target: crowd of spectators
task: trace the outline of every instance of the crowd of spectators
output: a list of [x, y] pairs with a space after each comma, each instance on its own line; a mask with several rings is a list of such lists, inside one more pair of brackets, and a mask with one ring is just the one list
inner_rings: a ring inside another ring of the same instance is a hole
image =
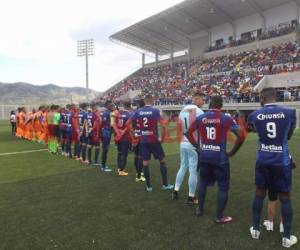
[[[300, 42], [297, 41], [258, 50], [245, 52], [233, 55], [207, 59], [203, 61], [195, 59], [189, 63], [185, 62], [176, 63], [173, 66], [169, 65], [141, 69], [117, 85], [103, 96], [103, 100], [111, 99], [117, 102], [119, 98], [130, 90], [140, 90], [144, 93], [152, 94], [155, 99], [155, 104], [160, 105], [187, 104], [191, 102], [192, 98], [192, 94], [196, 91], [200, 91], [206, 94], [208, 98], [215, 93], [221, 94], [224, 98], [226, 102], [238, 103], [243, 102], [258, 102], [258, 94], [253, 91], [254, 86], [261, 80], [264, 75], [273, 74], [277, 74], [285, 72], [300, 71]], [[299, 89], [298, 92], [290, 91], [292, 94], [290, 99], [298, 100], [299, 96]]]

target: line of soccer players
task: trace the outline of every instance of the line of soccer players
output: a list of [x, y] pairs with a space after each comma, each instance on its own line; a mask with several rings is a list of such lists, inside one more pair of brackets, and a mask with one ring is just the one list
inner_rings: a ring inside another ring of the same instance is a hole
[[[108, 172], [112, 171], [106, 164], [110, 142], [113, 134], [118, 153], [117, 160], [118, 176], [127, 176], [126, 166], [128, 153], [132, 145], [135, 155], [136, 181], [146, 181], [146, 190], [151, 193], [153, 189], [150, 176], [150, 162], [152, 154], [159, 162], [162, 179], [162, 190], [172, 190], [174, 186], [169, 184], [164, 151], [162, 147], [162, 143], [166, 137], [166, 124], [160, 111], [152, 106], [153, 100], [151, 96], [145, 96], [143, 104], [141, 100], [139, 106], [134, 112], [129, 102], [124, 102], [123, 107], [118, 111], [111, 101], [106, 102], [104, 109], [99, 112], [96, 105], [87, 106], [83, 104], [78, 109], [74, 105], [64, 109], [54, 106], [45, 111], [43, 107], [37, 112], [27, 113], [20, 109], [17, 115], [17, 135], [27, 139], [36, 138], [41, 141], [48, 142], [49, 151], [57, 154], [58, 144], [61, 144], [62, 153], [70, 158], [74, 156], [85, 164], [99, 165], [101, 171]], [[190, 172], [189, 185], [188, 204], [198, 204], [195, 215], [202, 216], [204, 212], [205, 199], [208, 187], [218, 183], [217, 203], [215, 217], [215, 222], [221, 224], [232, 222], [232, 217], [223, 215], [229, 198], [230, 174], [229, 158], [236, 154], [244, 142], [246, 135], [242, 125], [221, 111], [223, 103], [222, 96], [215, 96], [211, 97], [208, 111], [204, 113], [200, 108], [204, 103], [204, 94], [196, 93], [193, 97], [194, 104], [184, 107], [179, 116], [179, 125], [181, 137], [180, 154], [181, 161], [172, 197], [176, 201], [179, 197], [179, 190], [187, 170]], [[281, 211], [283, 232], [282, 247], [290, 247], [297, 243], [297, 238], [291, 234], [291, 228], [293, 212], [290, 200], [292, 160], [288, 150], [288, 140], [292, 137], [296, 119], [295, 110], [276, 105], [276, 91], [270, 87], [261, 91], [261, 100], [262, 108], [254, 112], [249, 116], [247, 130], [258, 133], [259, 143], [255, 173], [256, 194], [253, 203], [253, 226], [249, 229], [253, 239], [260, 239], [260, 218], [264, 199], [268, 190], [271, 202], [269, 211], [274, 212], [274, 202], [278, 196], [282, 206]], [[227, 149], [228, 133], [235, 135], [234, 145], [228, 153]], [[271, 220], [264, 223], [267, 229], [273, 231], [273, 223]], [[42, 139], [42, 127], [47, 127], [47, 138]], [[101, 147], [102, 151], [100, 165], [98, 161]], [[274, 214], [268, 217], [274, 220]], [[72, 142], [75, 150], [72, 152]], [[94, 159], [91, 158], [94, 150]], [[161, 126], [161, 134], [158, 127]]]

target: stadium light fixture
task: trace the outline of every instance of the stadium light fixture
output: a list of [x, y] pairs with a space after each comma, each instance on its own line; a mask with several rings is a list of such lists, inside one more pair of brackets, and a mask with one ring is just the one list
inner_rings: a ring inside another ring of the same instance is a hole
[[94, 55], [94, 39], [89, 39], [87, 40], [81, 40], [77, 41], [77, 56], [82, 57], [84, 56], [85, 57], [86, 65], [86, 99], [88, 103], [89, 101], [89, 96], [88, 98], [89, 90], [89, 80], [88, 61], [88, 57]]

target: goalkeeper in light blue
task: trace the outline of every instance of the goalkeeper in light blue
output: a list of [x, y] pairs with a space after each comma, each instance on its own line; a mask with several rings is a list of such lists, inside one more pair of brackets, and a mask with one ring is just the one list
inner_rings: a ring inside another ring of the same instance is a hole
[[205, 103], [204, 99], [205, 95], [201, 93], [195, 93], [193, 96], [193, 104], [185, 106], [182, 110], [179, 115], [179, 121], [182, 134], [182, 138], [180, 146], [180, 167], [177, 174], [176, 179], [175, 186], [174, 190], [172, 194], [172, 199], [176, 201], [179, 197], [179, 191], [186, 173], [189, 169], [189, 177], [188, 181], [189, 191], [187, 202], [189, 204], [197, 204], [198, 201], [195, 195], [197, 184], [197, 179], [198, 177], [197, 172], [198, 158], [198, 154], [195, 147], [190, 143], [184, 134], [187, 132], [191, 124], [195, 121], [196, 117], [203, 114], [203, 111], [199, 108]]

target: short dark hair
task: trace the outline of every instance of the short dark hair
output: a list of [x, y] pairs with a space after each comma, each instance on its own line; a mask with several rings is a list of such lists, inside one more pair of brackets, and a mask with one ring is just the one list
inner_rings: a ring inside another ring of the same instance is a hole
[[124, 101], [123, 104], [124, 108], [131, 108], [131, 103], [128, 99], [127, 101]]
[[261, 97], [265, 100], [265, 99], [269, 100], [272, 99], [276, 99], [277, 93], [276, 89], [271, 87], [266, 87], [268, 88], [264, 88], [260, 93]]
[[205, 97], [206, 95], [202, 92], [195, 92], [193, 95], [193, 97], [197, 97], [197, 96], [201, 97]]
[[215, 95], [211, 97], [210, 102], [210, 108], [212, 108], [221, 109], [223, 106], [223, 98], [219, 95]]

